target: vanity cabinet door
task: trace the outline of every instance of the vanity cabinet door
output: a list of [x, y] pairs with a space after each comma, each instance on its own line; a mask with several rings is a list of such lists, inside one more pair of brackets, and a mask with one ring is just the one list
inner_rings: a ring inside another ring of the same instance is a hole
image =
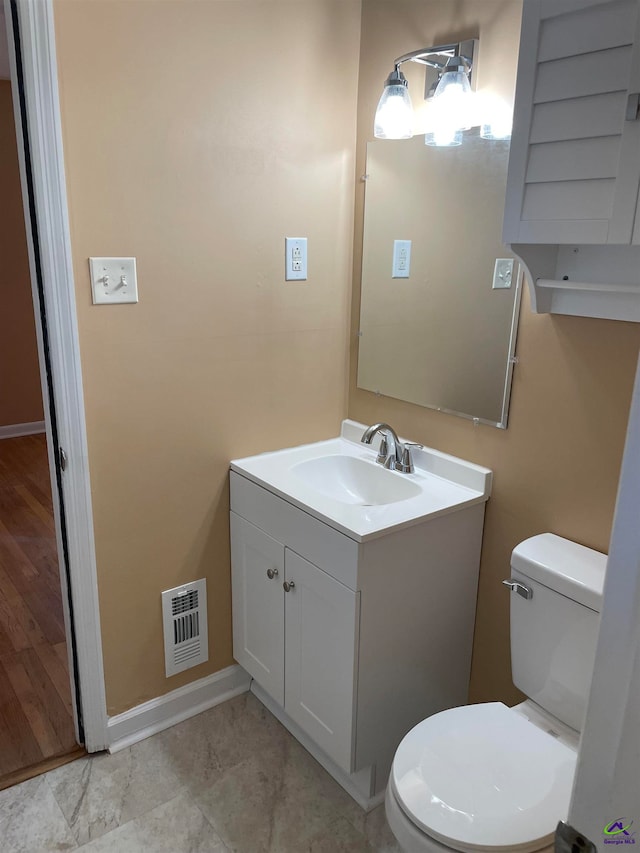
[[284, 703], [284, 598], [283, 583], [285, 575], [284, 560], [284, 546], [235, 513], [231, 512], [232, 591], [233, 597], [233, 656], [279, 705]]
[[286, 648], [285, 711], [339, 767], [350, 773], [353, 768], [354, 740], [353, 736], [356, 698], [359, 612], [359, 595], [292, 551], [285, 549], [285, 565], [286, 581], [294, 584], [285, 595]]

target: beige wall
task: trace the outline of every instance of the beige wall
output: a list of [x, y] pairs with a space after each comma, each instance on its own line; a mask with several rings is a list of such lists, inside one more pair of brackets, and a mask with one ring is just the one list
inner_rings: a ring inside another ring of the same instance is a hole
[[43, 420], [43, 411], [33, 306], [22, 200], [10, 81], [0, 79], [0, 256], [2, 263], [0, 274], [0, 426], [36, 422]]
[[[232, 663], [227, 472], [229, 459], [335, 434], [346, 411], [347, 344], [351, 278], [355, 120], [360, 14], [360, 0], [236, 0], [161, 2], [56, 0], [55, 13], [63, 127], [89, 447], [108, 709], [111, 715]], [[208, 579], [210, 662], [165, 680], [159, 591], [202, 576]], [[137, 256], [140, 303], [133, 306], [91, 306], [87, 259], [91, 256]], [[309, 281], [284, 283], [284, 235], [309, 238]], [[109, 37], [104, 49], [96, 34]]]
[[[349, 415], [366, 423], [387, 420], [406, 436], [489, 467], [494, 471], [494, 490], [487, 508], [479, 591], [471, 691], [471, 701], [499, 699], [508, 702], [518, 697], [510, 679], [508, 594], [499, 582], [508, 575], [510, 550], [522, 538], [548, 530], [601, 550], [607, 549], [633, 379], [640, 340], [638, 324], [531, 314], [527, 297], [523, 300], [518, 347], [519, 362], [515, 373], [508, 431], [473, 425], [467, 421], [362, 391], [355, 388], [360, 268], [359, 255], [362, 238], [363, 187], [356, 186], [356, 211], [351, 376]], [[372, 138], [373, 115], [383, 82], [395, 56], [426, 45], [473, 35], [479, 25], [513, 0], [468, 0], [456, 3], [425, 0], [364, 0], [359, 88], [357, 162], [358, 174], [363, 173], [366, 141]]]

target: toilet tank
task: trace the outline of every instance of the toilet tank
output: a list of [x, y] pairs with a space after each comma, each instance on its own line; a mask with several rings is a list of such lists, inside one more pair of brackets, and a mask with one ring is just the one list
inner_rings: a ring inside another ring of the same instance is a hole
[[607, 556], [549, 533], [527, 539], [513, 550], [511, 564], [511, 578], [533, 591], [532, 597], [528, 599], [512, 590], [510, 612], [512, 671], [514, 684], [532, 700], [554, 716], [577, 731], [581, 730], [592, 676]]

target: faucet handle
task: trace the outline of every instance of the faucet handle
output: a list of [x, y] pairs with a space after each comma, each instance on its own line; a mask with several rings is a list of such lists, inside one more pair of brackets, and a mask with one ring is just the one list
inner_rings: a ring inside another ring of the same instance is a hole
[[399, 468], [400, 471], [404, 473], [413, 473], [415, 469], [411, 452], [411, 447], [423, 448], [423, 444], [407, 441], [402, 444], [402, 451], [401, 462]]
[[388, 443], [387, 436], [383, 433], [381, 436], [378, 453], [377, 457], [376, 462], [384, 465], [387, 460], [388, 456]]

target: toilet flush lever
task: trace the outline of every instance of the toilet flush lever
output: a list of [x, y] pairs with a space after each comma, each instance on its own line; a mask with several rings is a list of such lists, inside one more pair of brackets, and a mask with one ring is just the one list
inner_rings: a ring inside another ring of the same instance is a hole
[[517, 592], [521, 596], [527, 600], [531, 600], [533, 597], [533, 590], [525, 585], [512, 579], [502, 580], [502, 582], [504, 585], [509, 587], [511, 590]]

